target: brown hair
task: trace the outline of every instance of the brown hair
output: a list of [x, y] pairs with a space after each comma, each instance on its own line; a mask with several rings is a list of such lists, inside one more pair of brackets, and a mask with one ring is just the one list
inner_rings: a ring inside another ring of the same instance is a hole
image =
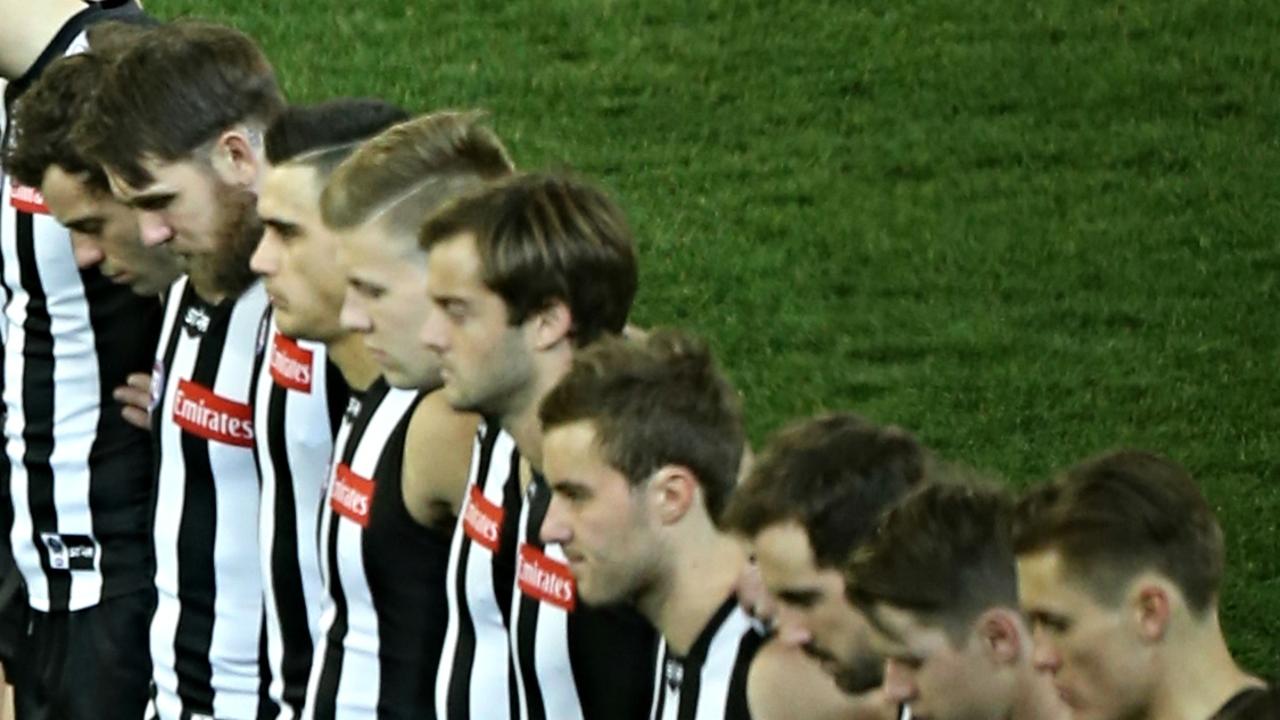
[[958, 645], [976, 618], [992, 607], [1016, 608], [1018, 603], [1016, 571], [1009, 529], [1011, 499], [998, 488], [959, 482], [929, 482], [885, 513], [873, 534], [844, 568], [848, 599], [872, 613], [878, 602], [919, 614], [927, 622], [942, 626]]
[[573, 323], [572, 334], [576, 346], [588, 345], [602, 335], [622, 332], [639, 282], [631, 232], [620, 208], [605, 193], [592, 185], [563, 176], [533, 174], [514, 177], [451, 204], [423, 225], [420, 237], [422, 247], [428, 250], [443, 241], [465, 233], [475, 237], [485, 285], [504, 299], [512, 326], [559, 300], [568, 306]]
[[141, 186], [153, 180], [140, 163], [149, 156], [167, 162], [183, 159], [230, 127], [244, 123], [263, 131], [285, 105], [272, 68], [261, 49], [247, 35], [228, 27], [197, 21], [178, 21], [141, 35], [122, 53], [102, 81], [92, 109], [78, 119], [74, 136], [86, 156], [117, 173], [130, 185]]
[[1051, 550], [1061, 553], [1069, 572], [1079, 577], [1099, 601], [1114, 605], [1120, 601], [1129, 580], [1141, 572], [1153, 570], [1169, 578], [1183, 594], [1193, 614], [1202, 615], [1214, 606], [1223, 575], [1225, 558], [1223, 536], [1212, 509], [1187, 471], [1166, 457], [1140, 450], [1120, 450], [1087, 460], [1071, 468], [1050, 483], [1032, 489], [1018, 502], [1013, 525], [1014, 548], [1018, 555]]
[[71, 132], [75, 119], [85, 114], [94, 93], [106, 71], [108, 62], [96, 53], [85, 53], [59, 59], [49, 65], [34, 84], [24, 93], [16, 104], [12, 121], [13, 134], [10, 145], [4, 152], [4, 166], [20, 183], [38, 189], [48, 168], [56, 165], [70, 174], [87, 173], [86, 184], [101, 192], [110, 192], [106, 177], [100, 166], [85, 158], [72, 141]]
[[706, 344], [688, 334], [662, 329], [641, 340], [607, 337], [576, 354], [570, 371], [541, 403], [539, 416], [545, 430], [580, 421], [590, 421], [607, 461], [637, 486], [665, 465], [679, 465], [689, 468], [699, 481], [709, 516], [717, 523], [736, 481], [745, 439], [739, 395], [717, 366]]
[[481, 186], [487, 181], [509, 175], [514, 167], [506, 150], [496, 135], [482, 123], [483, 115], [478, 112], [441, 111], [396, 124], [365, 143], [334, 172], [321, 198], [322, 215], [326, 224], [335, 229], [346, 229], [360, 225], [377, 216], [382, 216], [397, 230], [415, 235], [427, 216], [449, 200]]
[[726, 526], [751, 538], [768, 527], [783, 522], [796, 521], [805, 529], [819, 567], [839, 568], [874, 529], [878, 516], [920, 482], [925, 475], [926, 451], [912, 435], [896, 427], [880, 427], [857, 415], [846, 413], [824, 415], [792, 423], [775, 434], [755, 461], [747, 477], [731, 498], [726, 514]]

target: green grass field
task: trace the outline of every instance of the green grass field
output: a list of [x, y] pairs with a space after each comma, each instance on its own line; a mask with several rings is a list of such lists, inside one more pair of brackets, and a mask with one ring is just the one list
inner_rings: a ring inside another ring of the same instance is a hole
[[1200, 477], [1228, 532], [1230, 571], [1223, 601], [1225, 626], [1237, 654], [1255, 671], [1274, 673], [1280, 665], [1280, 316], [1280, 246], [1275, 235], [1280, 213], [1280, 4], [1241, 0], [841, 1], [510, 0], [506, 1], [148, 0], [149, 9], [165, 19], [193, 13], [239, 26], [263, 42], [295, 101], [353, 94], [385, 96], [416, 110], [482, 106], [525, 168], [570, 166], [601, 179], [624, 200], [642, 243], [642, 284], [635, 319], [645, 325], [680, 325], [710, 336], [746, 397], [756, 441], [787, 419], [825, 409], [852, 409], [914, 429], [941, 453], [1027, 484], [1086, 454], [1123, 444], [1169, 452]]

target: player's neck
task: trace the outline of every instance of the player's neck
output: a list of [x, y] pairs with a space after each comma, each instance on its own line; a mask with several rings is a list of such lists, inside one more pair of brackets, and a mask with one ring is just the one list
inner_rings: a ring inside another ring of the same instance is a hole
[[566, 345], [537, 355], [534, 359], [534, 369], [530, 382], [506, 401], [506, 407], [500, 417], [500, 424], [513, 438], [521, 456], [533, 470], [540, 473], [542, 469], [542, 430], [538, 412], [542, 401], [568, 372], [572, 359], [572, 349]]
[[0, 17], [6, 19], [0, 25], [0, 77], [12, 80], [19, 78], [27, 72], [70, 18], [88, 6], [77, 0], [0, 0]]
[[1210, 620], [1171, 633], [1161, 668], [1162, 672], [1151, 706], [1151, 720], [1201, 720], [1211, 716], [1240, 691], [1252, 686], [1262, 686], [1262, 682], [1241, 670], [1232, 657], [1220, 629], [1215, 611]]
[[379, 375], [378, 367], [369, 354], [362, 337], [355, 333], [347, 333], [338, 338], [326, 343], [327, 356], [339, 370], [347, 383], [353, 390], [362, 391], [367, 390]]
[[670, 575], [663, 587], [655, 589], [649, 596], [640, 599], [638, 609], [662, 634], [674, 654], [686, 655], [708, 623], [731, 594], [747, 562], [747, 552], [739, 541], [716, 530], [710, 519], [703, 515], [671, 542]]

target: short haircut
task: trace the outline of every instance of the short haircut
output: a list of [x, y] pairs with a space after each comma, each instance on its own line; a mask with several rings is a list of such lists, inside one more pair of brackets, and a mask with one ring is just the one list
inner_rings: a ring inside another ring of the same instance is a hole
[[475, 238], [485, 285], [504, 299], [510, 324], [516, 325], [560, 300], [568, 307], [572, 320], [571, 337], [576, 346], [584, 346], [604, 335], [622, 332], [637, 288], [638, 276], [632, 235], [621, 209], [605, 192], [586, 182], [560, 175], [529, 174], [512, 178], [451, 204], [424, 224], [420, 237], [422, 247], [427, 250], [444, 241], [467, 233]]
[[1129, 582], [1141, 572], [1156, 571], [1177, 585], [1192, 612], [1200, 617], [1215, 606], [1224, 571], [1225, 557], [1223, 535], [1212, 509], [1187, 471], [1173, 461], [1152, 452], [1120, 449], [1079, 463], [1049, 483], [1029, 490], [1016, 506], [1013, 529], [1014, 549], [1019, 556], [1048, 550], [1059, 552], [1069, 573], [1079, 578], [1096, 599], [1111, 606], [1120, 602]]
[[672, 464], [686, 467], [697, 477], [709, 516], [717, 524], [736, 481], [745, 441], [741, 405], [737, 392], [717, 366], [706, 344], [689, 335], [673, 330], [659, 330], [638, 341], [617, 336], [605, 338], [575, 354], [570, 371], [542, 402], [539, 415], [545, 432], [577, 421], [590, 421], [607, 462], [626, 476], [632, 485], [639, 485], [659, 469]]
[[91, 104], [91, 99], [107, 70], [108, 61], [95, 53], [85, 53], [61, 58], [50, 64], [18, 101], [14, 109], [11, 143], [4, 153], [4, 167], [17, 181], [34, 188], [39, 188], [48, 169], [55, 165], [70, 174], [87, 173], [86, 183], [97, 191], [110, 192], [106, 177], [99, 165], [85, 158], [72, 141], [72, 128], [76, 118], [84, 115]]
[[265, 157], [271, 165], [279, 165], [306, 157], [305, 162], [326, 174], [354, 150], [359, 143], [372, 137], [392, 126], [409, 118], [409, 114], [401, 108], [383, 100], [367, 98], [343, 98], [310, 105], [292, 105], [283, 110], [267, 130], [264, 136]]
[[870, 535], [880, 515], [922, 480], [926, 472], [926, 451], [911, 434], [894, 427], [880, 427], [859, 416], [849, 413], [823, 415], [791, 424], [773, 435], [753, 464], [747, 477], [731, 498], [725, 519], [726, 527], [751, 538], [774, 524], [797, 522], [806, 530], [818, 567], [842, 569], [850, 554]]
[[118, 174], [131, 185], [142, 186], [153, 180], [140, 162], [150, 157], [167, 163], [182, 160], [226, 130], [241, 123], [263, 131], [285, 105], [271, 65], [256, 43], [243, 33], [228, 27], [197, 21], [178, 21], [143, 34], [120, 54], [103, 80], [91, 111], [78, 119], [74, 136], [86, 156]]
[[321, 198], [322, 216], [326, 224], [335, 229], [350, 229], [378, 217], [397, 230], [416, 237], [426, 217], [449, 201], [478, 188], [488, 181], [510, 175], [514, 167], [506, 150], [496, 135], [482, 123], [483, 115], [477, 112], [442, 111], [421, 116], [393, 126], [365, 143], [335, 170]]
[[959, 644], [979, 615], [994, 607], [1018, 608], [1016, 570], [1009, 528], [1012, 499], [996, 487], [958, 482], [928, 482], [885, 513], [873, 534], [845, 567], [846, 590], [850, 601], [870, 611], [879, 603], [918, 614], [924, 622], [944, 628], [954, 643]]

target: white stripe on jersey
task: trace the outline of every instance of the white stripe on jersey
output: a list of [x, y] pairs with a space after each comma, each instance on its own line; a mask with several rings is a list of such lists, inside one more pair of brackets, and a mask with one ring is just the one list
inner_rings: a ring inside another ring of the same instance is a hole
[[[335, 452], [323, 509], [321, 541], [326, 547], [335, 522], [337, 528], [338, 582], [346, 602], [347, 631], [343, 643], [344, 651], [336, 698], [337, 715], [345, 720], [377, 720], [381, 688], [380, 640], [378, 619], [364, 564], [363, 528], [354, 522], [343, 521], [332, 509], [332, 497], [339, 460], [346, 452], [347, 435], [341, 448]], [[418, 400], [418, 391], [391, 388], [379, 403], [359, 440], [348, 468], [362, 478], [375, 478], [378, 465], [389, 438]], [[327, 640], [321, 639], [312, 666], [308, 708], [304, 710], [304, 718], [311, 718], [314, 710], [314, 695], [319, 689]], [[337, 616], [337, 612], [326, 612], [321, 638], [327, 638]], [[334, 580], [326, 573], [326, 584]]]
[[[155, 530], [157, 607], [151, 626], [151, 645], [158, 709], [163, 720], [177, 719], [179, 680], [176, 667], [175, 643], [185, 640], [177, 632], [184, 609], [179, 599], [179, 542], [188, 486], [182, 443], [185, 432], [172, 420], [179, 381], [190, 378], [200, 352], [221, 352], [212, 392], [220, 398], [247, 405], [260, 322], [268, 301], [261, 283], [255, 283], [234, 302], [225, 344], [220, 348], [204, 347], [203, 336], [191, 337], [179, 312], [187, 282], [185, 276], [171, 287], [157, 360], [163, 391], [162, 404], [151, 411], [160, 413], [160, 466], [158, 479]], [[255, 718], [258, 710], [259, 646], [263, 604], [257, 535], [259, 484], [251, 448], [206, 440], [208, 460], [213, 475], [214, 507], [208, 509], [216, 519], [214, 547], [210, 548], [215, 577], [213, 631], [207, 651], [212, 673], [214, 717]], [[179, 334], [171, 362], [165, 368], [163, 359], [174, 332]]]
[[[53, 489], [58, 533], [93, 537], [94, 531], [89, 499], [90, 484], [89, 455], [97, 430], [100, 407], [99, 367], [85, 291], [72, 252], [68, 231], [49, 215], [32, 215], [33, 249], [39, 282], [45, 293], [55, 357], [52, 388], [54, 413], [53, 450], [49, 463], [55, 480]], [[30, 479], [23, 459], [28, 447], [23, 434], [27, 424], [24, 412], [26, 325], [31, 298], [22, 283], [15, 213], [10, 211], [12, 187], [8, 179], [0, 176], [0, 217], [4, 218], [0, 233], [4, 285], [12, 295], [5, 308], [4, 404], [8, 411], [4, 424], [6, 447], [11, 467], [11, 492], [15, 518], [10, 536], [16, 562], [26, 582], [31, 607], [46, 612], [51, 608], [49, 585], [41, 564], [42, 551], [34, 544], [34, 519], [31, 513]], [[100, 570], [101, 548], [94, 552], [94, 569], [71, 570], [71, 588], [67, 608], [74, 611], [94, 606], [100, 601], [103, 579]], [[77, 54], [87, 48], [87, 34], [81, 31], [64, 54]]]
[[[729, 712], [730, 689], [735, 669], [740, 660], [744, 638], [758, 632], [756, 624], [747, 613], [737, 606], [735, 600], [735, 607], [715, 631], [702, 663], [697, 689], [695, 720], [724, 720]], [[658, 681], [665, 698], [662, 702], [662, 716], [655, 716], [655, 720], [678, 720], [683, 690], [690, 685], [687, 675], [674, 688], [665, 681], [666, 667], [662, 660], [666, 655], [667, 648], [664, 640], [659, 654]], [[748, 649], [753, 655], [758, 645]]]
[[[448, 718], [448, 692], [452, 681], [459, 637], [460, 605], [465, 605], [475, 632], [474, 658], [468, 683], [469, 706], [474, 709], [484, 708], [485, 720], [509, 720], [509, 650], [507, 629], [494, 584], [493, 552], [471, 541], [465, 569], [459, 569], [459, 548], [468, 537], [463, 526], [471, 504], [471, 490], [477, 487], [488, 503], [500, 508], [504, 505], [505, 484], [513, 471], [512, 462], [516, 448], [514, 439], [504, 430], [499, 433], [494, 443], [486, 476], [478, 478], [486, 428], [483, 422], [478, 429], [470, 465], [467, 492], [451, 542], [448, 573], [447, 595], [449, 622], [436, 683], [436, 712], [440, 720]], [[459, 597], [456, 579], [465, 571], [465, 597]]]
[[[569, 612], [546, 601], [537, 604], [534, 668], [546, 717], [558, 720], [582, 720], [583, 715], [569, 651], [568, 636]], [[520, 625], [523, 593], [517, 581], [512, 590], [510, 649], [514, 657], [519, 657], [518, 632]], [[527, 720], [529, 704], [523, 676], [518, 667], [515, 675], [522, 720]], [[522, 547], [527, 539], [531, 503], [526, 500], [521, 507], [518, 547]], [[568, 560], [558, 543], [546, 544], [542, 550], [546, 557], [568, 567]]]
[[295, 558], [298, 573], [302, 581], [302, 607], [310, 632], [312, 653], [320, 643], [320, 615], [324, 594], [319, 547], [317, 543], [321, 510], [334, 442], [329, 410], [327, 353], [323, 343], [296, 341], [297, 346], [311, 354], [307, 381], [309, 392], [285, 389], [283, 408], [272, 408], [273, 389], [279, 387], [273, 376], [273, 357], [279, 331], [271, 312], [254, 400], [255, 437], [261, 481], [259, 540], [266, 615], [267, 657], [271, 673], [269, 696], [281, 708], [276, 720], [294, 720], [294, 711], [284, 700], [285, 680], [283, 668], [285, 645], [280, 617], [281, 606], [273, 573], [273, 555], [277, 541], [276, 512], [279, 490], [270, 440], [272, 411], [277, 410], [283, 423], [286, 461], [292, 486]]

